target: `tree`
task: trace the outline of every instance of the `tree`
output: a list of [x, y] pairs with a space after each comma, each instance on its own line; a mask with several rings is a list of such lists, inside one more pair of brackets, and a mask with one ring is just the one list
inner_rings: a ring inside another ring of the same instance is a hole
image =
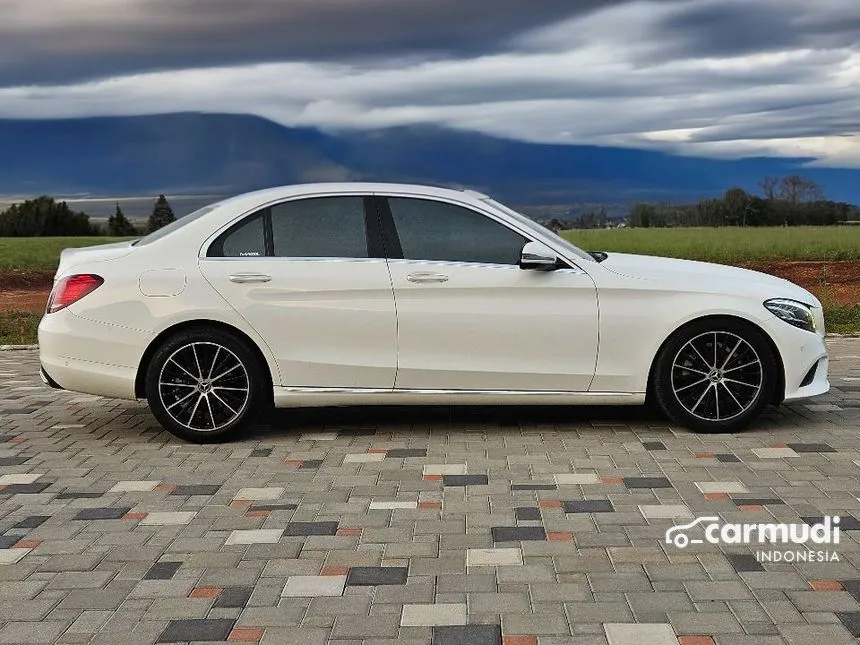
[[778, 192], [779, 198], [786, 201], [793, 207], [801, 203], [818, 201], [822, 201], [824, 197], [821, 187], [815, 182], [796, 175], [792, 175], [782, 179], [779, 183]]
[[137, 235], [137, 231], [131, 222], [125, 216], [118, 203], [117, 202], [115, 214], [108, 219], [108, 230], [110, 235], [118, 237], [127, 237]]
[[65, 201], [59, 203], [52, 197], [42, 196], [12, 206], [0, 215], [0, 237], [55, 236], [89, 236], [97, 233], [86, 214], [73, 211]]
[[734, 186], [726, 191], [723, 198], [725, 215], [728, 223], [737, 224], [742, 226], [746, 226], [747, 207], [751, 197], [742, 189]]
[[765, 199], [769, 201], [774, 201], [776, 197], [777, 191], [780, 181], [777, 177], [768, 176], [760, 181], [759, 185], [762, 190]]
[[158, 198], [155, 204], [153, 212], [148, 220], [147, 231], [150, 233], [159, 229], [174, 221], [175, 217], [173, 211], [163, 193]]

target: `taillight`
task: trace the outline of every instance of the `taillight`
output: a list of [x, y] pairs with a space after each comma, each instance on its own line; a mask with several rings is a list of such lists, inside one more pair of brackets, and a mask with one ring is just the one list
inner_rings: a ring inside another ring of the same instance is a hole
[[104, 281], [102, 277], [92, 274], [78, 274], [63, 278], [55, 285], [48, 300], [47, 309], [48, 314], [56, 312], [78, 301], [102, 285]]

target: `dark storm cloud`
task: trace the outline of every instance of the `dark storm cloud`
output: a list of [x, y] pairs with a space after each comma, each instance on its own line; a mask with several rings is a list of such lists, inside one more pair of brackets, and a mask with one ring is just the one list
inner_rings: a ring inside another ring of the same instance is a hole
[[810, 0], [802, 3], [789, 0], [733, 0], [689, 3], [666, 16], [652, 32], [658, 47], [654, 52], [654, 58], [665, 59], [675, 57], [714, 57], [735, 56], [800, 48], [827, 49], [855, 46], [860, 42], [860, 2], [856, 0]]
[[621, 4], [628, 0], [114, 0], [110, 3], [93, 0], [37, 0], [42, 10], [36, 15], [33, 0], [8, 0], [0, 5], [0, 87], [38, 83], [67, 83], [85, 79], [152, 70], [293, 60], [349, 60], [364, 56], [446, 55], [460, 56], [499, 50], [512, 37], [527, 30], [591, 12], [596, 9]]

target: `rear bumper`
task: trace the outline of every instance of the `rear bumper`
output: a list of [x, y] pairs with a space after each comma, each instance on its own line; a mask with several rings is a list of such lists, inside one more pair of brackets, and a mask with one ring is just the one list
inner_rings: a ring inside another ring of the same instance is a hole
[[53, 389], [63, 389], [57, 382], [48, 375], [43, 366], [40, 366], [39, 375], [43, 383]]
[[105, 324], [79, 317], [66, 309], [44, 317], [39, 326], [40, 375], [47, 385], [60, 389], [113, 398], [135, 399], [135, 381], [140, 358], [147, 343], [148, 335], [137, 331]]

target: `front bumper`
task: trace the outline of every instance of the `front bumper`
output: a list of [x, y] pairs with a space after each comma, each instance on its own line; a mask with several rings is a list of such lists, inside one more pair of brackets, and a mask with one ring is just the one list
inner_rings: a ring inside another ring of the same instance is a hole
[[783, 363], [784, 389], [784, 401], [791, 401], [813, 397], [827, 393], [831, 387], [828, 378], [829, 360], [824, 335], [809, 332], [792, 326], [775, 317], [764, 322], [763, 326], [776, 345]]

